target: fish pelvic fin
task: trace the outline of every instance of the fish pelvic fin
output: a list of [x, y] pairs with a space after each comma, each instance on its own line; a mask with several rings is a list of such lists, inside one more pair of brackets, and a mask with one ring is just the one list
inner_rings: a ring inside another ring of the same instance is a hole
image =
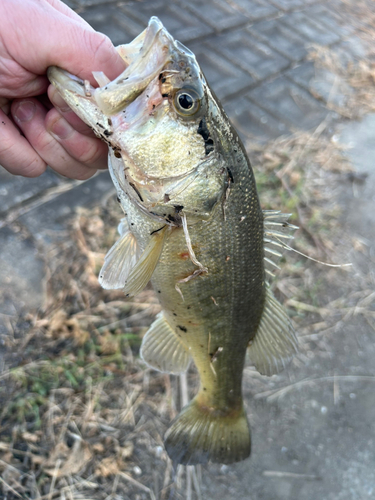
[[244, 460], [250, 455], [251, 447], [251, 442], [249, 426], [244, 408], [225, 412], [207, 406], [203, 406], [198, 403], [199, 393], [181, 412], [172, 423], [165, 435], [165, 449], [175, 465], [179, 464], [190, 465], [203, 464], [210, 462], [227, 464]]
[[127, 297], [132, 297], [141, 292], [150, 280], [155, 269], [158, 263], [163, 249], [166, 236], [169, 231], [169, 227], [165, 226], [162, 229], [154, 233], [139, 259], [131, 270], [126, 280], [123, 291]]
[[105, 289], [120, 289], [124, 287], [127, 279], [132, 269], [135, 265], [137, 261], [137, 243], [134, 236], [126, 227], [126, 218], [121, 221], [119, 228], [120, 237], [106, 254], [103, 266], [99, 274], [99, 284]]
[[162, 372], [177, 374], [185, 372], [187, 369], [191, 360], [190, 354], [172, 328], [162, 312], [158, 315], [156, 320], [152, 324], [144, 336], [140, 353], [142, 359], [151, 367]]
[[258, 329], [248, 348], [248, 355], [258, 371], [262, 374], [270, 376], [280, 372], [291, 360], [294, 354], [298, 353], [298, 342], [296, 334], [289, 318], [284, 308], [273, 295], [270, 289], [266, 288], [266, 297], [264, 309]]

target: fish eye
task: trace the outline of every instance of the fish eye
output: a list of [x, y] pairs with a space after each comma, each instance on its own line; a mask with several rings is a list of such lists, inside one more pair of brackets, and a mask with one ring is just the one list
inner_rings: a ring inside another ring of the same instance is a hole
[[195, 114], [200, 108], [201, 100], [198, 94], [195, 90], [188, 88], [183, 88], [176, 92], [174, 99], [174, 106], [178, 114], [182, 116], [191, 116]]

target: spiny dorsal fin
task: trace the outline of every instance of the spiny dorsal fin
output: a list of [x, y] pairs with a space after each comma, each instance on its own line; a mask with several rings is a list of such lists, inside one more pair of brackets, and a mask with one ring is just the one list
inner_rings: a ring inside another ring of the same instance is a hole
[[267, 287], [265, 305], [259, 326], [254, 338], [249, 345], [248, 352], [250, 359], [260, 373], [270, 376], [281, 371], [291, 360], [294, 354], [298, 352], [298, 341], [289, 317], [281, 304], [276, 299], [269, 288]]
[[264, 224], [264, 231], [265, 271], [268, 279], [267, 284], [274, 275], [274, 269], [280, 269], [278, 262], [282, 256], [282, 251], [288, 248], [286, 244], [289, 240], [293, 238], [292, 232], [299, 228], [287, 221], [292, 214], [284, 214], [279, 211], [269, 210], [263, 210]]
[[127, 223], [126, 219], [122, 219], [118, 229], [121, 236], [106, 254], [104, 263], [99, 275], [99, 282], [104, 289], [119, 289], [123, 288], [128, 277], [137, 260], [137, 244], [134, 236], [127, 228]]
[[127, 297], [132, 297], [139, 293], [148, 284], [157, 265], [163, 249], [166, 235], [169, 231], [169, 227], [165, 226], [163, 228], [152, 235], [149, 242], [135, 265], [130, 272], [124, 286], [123, 290]]
[[163, 313], [160, 313], [147, 331], [142, 343], [141, 350], [141, 356], [144, 361], [153, 368], [162, 372], [178, 374], [186, 371], [189, 365], [191, 358], [189, 353], [166, 319]]

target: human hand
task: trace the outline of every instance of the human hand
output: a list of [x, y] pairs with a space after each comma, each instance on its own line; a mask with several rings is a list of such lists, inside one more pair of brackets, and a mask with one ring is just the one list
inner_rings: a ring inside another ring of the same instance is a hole
[[70, 109], [47, 79], [46, 71], [49, 66], [56, 65], [94, 84], [91, 71], [103, 71], [112, 80], [124, 70], [124, 63], [107, 37], [93, 30], [86, 22], [59, 0], [0, 0], [0, 17], [2, 21], [0, 31], [0, 164], [13, 174], [32, 177], [42, 174], [48, 165], [62, 175], [77, 179], [88, 179], [100, 168], [106, 168], [108, 148]]

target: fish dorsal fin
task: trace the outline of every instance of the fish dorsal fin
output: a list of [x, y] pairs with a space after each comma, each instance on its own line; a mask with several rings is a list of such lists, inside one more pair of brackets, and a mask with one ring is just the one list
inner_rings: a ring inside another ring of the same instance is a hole
[[164, 372], [177, 374], [185, 372], [189, 365], [191, 358], [189, 353], [166, 319], [163, 313], [160, 313], [150, 327], [143, 339], [140, 353], [143, 360], [154, 369]]
[[126, 219], [123, 219], [119, 226], [120, 237], [106, 254], [104, 264], [99, 274], [99, 282], [104, 289], [120, 289], [124, 287], [129, 274], [136, 264], [137, 258], [137, 244], [134, 236], [126, 227]]
[[269, 288], [267, 288], [265, 304], [260, 323], [255, 336], [249, 345], [248, 352], [250, 359], [260, 373], [266, 375], [270, 376], [281, 371], [291, 360], [294, 354], [298, 352], [298, 342], [295, 332], [286, 312], [283, 307], [276, 299]]
[[264, 226], [264, 248], [265, 254], [264, 258], [265, 262], [265, 268], [267, 283], [274, 277], [274, 270], [279, 268], [278, 263], [282, 255], [282, 251], [289, 248], [287, 244], [288, 241], [293, 238], [292, 232], [299, 228], [287, 221], [292, 214], [284, 214], [279, 211], [269, 210], [263, 210]]
[[147, 284], [150, 280], [160, 258], [163, 249], [166, 236], [170, 229], [166, 226], [165, 226], [153, 234], [139, 259], [131, 270], [126, 280], [123, 290], [127, 297], [132, 297], [139, 293]]

